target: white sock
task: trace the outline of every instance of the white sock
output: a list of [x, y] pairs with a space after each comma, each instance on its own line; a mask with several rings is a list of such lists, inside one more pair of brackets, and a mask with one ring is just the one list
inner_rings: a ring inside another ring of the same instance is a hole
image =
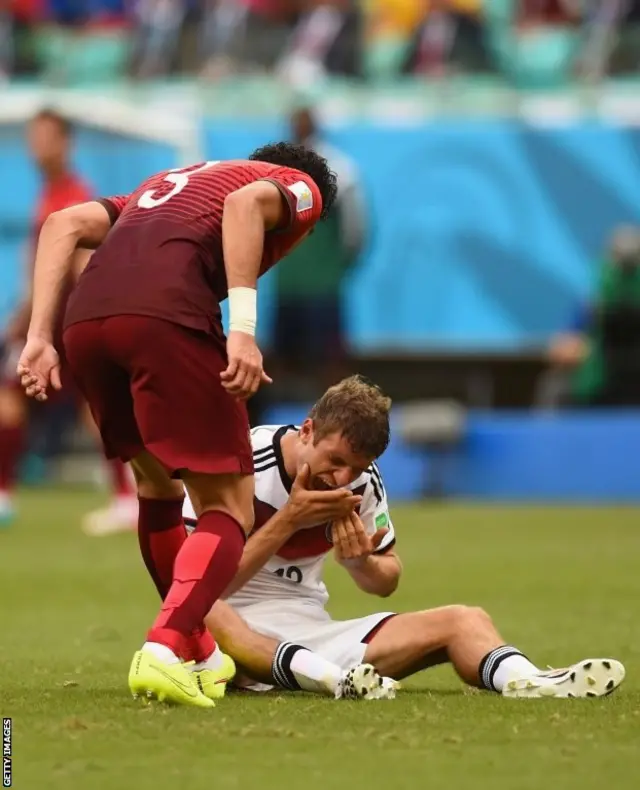
[[0, 511], [9, 511], [12, 506], [12, 497], [8, 491], [0, 490]]
[[515, 677], [526, 677], [537, 674], [541, 671], [521, 653], [513, 648], [508, 647], [506, 648], [499, 648], [489, 655], [487, 663], [490, 663], [493, 657], [493, 665], [490, 684], [487, 684], [490, 689], [501, 692], [509, 680]]
[[199, 662], [190, 667], [191, 671], [216, 670], [220, 668], [223, 663], [223, 654], [217, 644], [213, 652], [205, 661]]
[[291, 690], [303, 690], [334, 697], [342, 676], [342, 671], [339, 666], [325, 659], [321, 656], [298, 645], [287, 643], [281, 643], [276, 650], [272, 666], [272, 673], [278, 685]]
[[168, 664], [180, 663], [180, 659], [173, 653], [173, 651], [164, 645], [153, 642], [145, 642], [142, 648], [143, 651], [148, 652], [155, 656], [158, 660]]

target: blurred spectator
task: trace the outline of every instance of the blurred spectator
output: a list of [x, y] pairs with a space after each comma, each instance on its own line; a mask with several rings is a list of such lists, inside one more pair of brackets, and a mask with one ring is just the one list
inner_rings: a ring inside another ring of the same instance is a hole
[[608, 35], [611, 42], [611, 52], [609, 62], [609, 71], [613, 74], [621, 74], [633, 72], [640, 72], [640, 0], [612, 0], [613, 4], [619, 8], [618, 17], [614, 20], [617, 25]]
[[206, 76], [216, 78], [234, 71], [274, 69], [279, 57], [286, 48], [296, 20], [300, 0], [206, 0], [203, 10], [201, 45]]
[[313, 234], [278, 266], [274, 273], [277, 294], [274, 344], [284, 375], [311, 375], [317, 387], [323, 388], [341, 376], [345, 361], [345, 350], [341, 287], [345, 274], [354, 263], [364, 245], [366, 232], [365, 202], [356, 166], [346, 155], [326, 142], [311, 109], [305, 107], [295, 110], [291, 118], [292, 139], [322, 153], [338, 176], [338, 200], [330, 216], [316, 227]]
[[327, 74], [337, 74], [351, 76], [361, 75], [362, 55], [362, 27], [363, 19], [362, 10], [357, 0], [302, 0], [300, 4], [302, 14], [293, 33], [287, 50], [279, 64], [278, 71], [291, 85], [303, 87], [318, 80]]
[[12, 71], [13, 63], [13, 38], [14, 34], [13, 27], [13, 16], [10, 10], [9, 0], [0, 0], [0, 82], [7, 78]]
[[640, 229], [620, 226], [614, 233], [609, 254], [602, 267], [599, 286], [592, 307], [581, 310], [569, 330], [553, 339], [548, 352], [552, 367], [542, 385], [538, 404], [545, 407], [563, 405], [586, 406], [640, 406]]
[[407, 72], [438, 76], [453, 68], [465, 71], [486, 71], [491, 69], [491, 60], [485, 44], [480, 0], [431, 0], [427, 3], [422, 19], [413, 36], [403, 71]]
[[135, 7], [136, 30], [134, 47], [133, 68], [135, 76], [144, 78], [155, 77], [168, 74], [175, 66], [178, 54], [178, 47], [183, 26], [188, 10], [187, 0], [137, 0]]

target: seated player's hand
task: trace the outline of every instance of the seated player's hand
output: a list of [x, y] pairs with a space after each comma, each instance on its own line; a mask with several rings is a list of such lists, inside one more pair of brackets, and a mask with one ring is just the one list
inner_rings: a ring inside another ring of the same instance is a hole
[[285, 507], [291, 522], [295, 529], [302, 529], [309, 528], [347, 516], [361, 503], [362, 497], [354, 494], [347, 489], [319, 490], [310, 489], [310, 469], [306, 463], [297, 475], [292, 487], [290, 495]]
[[234, 331], [229, 333], [227, 344], [228, 367], [221, 374], [222, 385], [229, 394], [241, 400], [245, 400], [254, 395], [262, 383], [272, 383], [272, 379], [263, 371], [263, 358], [253, 336], [242, 332]]
[[17, 366], [17, 374], [27, 395], [41, 401], [47, 401], [47, 392], [50, 387], [56, 390], [61, 390], [60, 365], [59, 355], [51, 343], [41, 338], [29, 338], [20, 356]]
[[331, 530], [335, 556], [338, 562], [342, 564], [351, 565], [363, 563], [374, 553], [387, 533], [389, 529], [381, 529], [371, 536], [367, 534], [364, 526], [359, 516], [354, 512], [347, 517], [334, 521]]

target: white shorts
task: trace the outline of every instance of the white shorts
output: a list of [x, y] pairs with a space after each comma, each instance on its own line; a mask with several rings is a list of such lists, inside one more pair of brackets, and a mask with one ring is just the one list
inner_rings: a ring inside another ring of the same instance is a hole
[[[396, 613], [390, 612], [378, 613], [355, 619], [338, 621], [332, 619], [321, 605], [311, 600], [279, 600], [263, 601], [235, 609], [253, 631], [283, 642], [290, 642], [301, 645], [329, 660], [345, 670], [362, 662], [367, 648], [365, 640], [370, 633], [385, 620]], [[257, 691], [269, 690], [272, 686], [256, 683], [245, 687]]]

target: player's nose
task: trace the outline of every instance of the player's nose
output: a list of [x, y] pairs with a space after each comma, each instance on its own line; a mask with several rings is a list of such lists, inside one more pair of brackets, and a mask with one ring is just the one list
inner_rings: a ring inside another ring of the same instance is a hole
[[334, 485], [337, 487], [344, 487], [348, 485], [352, 482], [352, 475], [349, 469], [342, 469], [333, 473]]

